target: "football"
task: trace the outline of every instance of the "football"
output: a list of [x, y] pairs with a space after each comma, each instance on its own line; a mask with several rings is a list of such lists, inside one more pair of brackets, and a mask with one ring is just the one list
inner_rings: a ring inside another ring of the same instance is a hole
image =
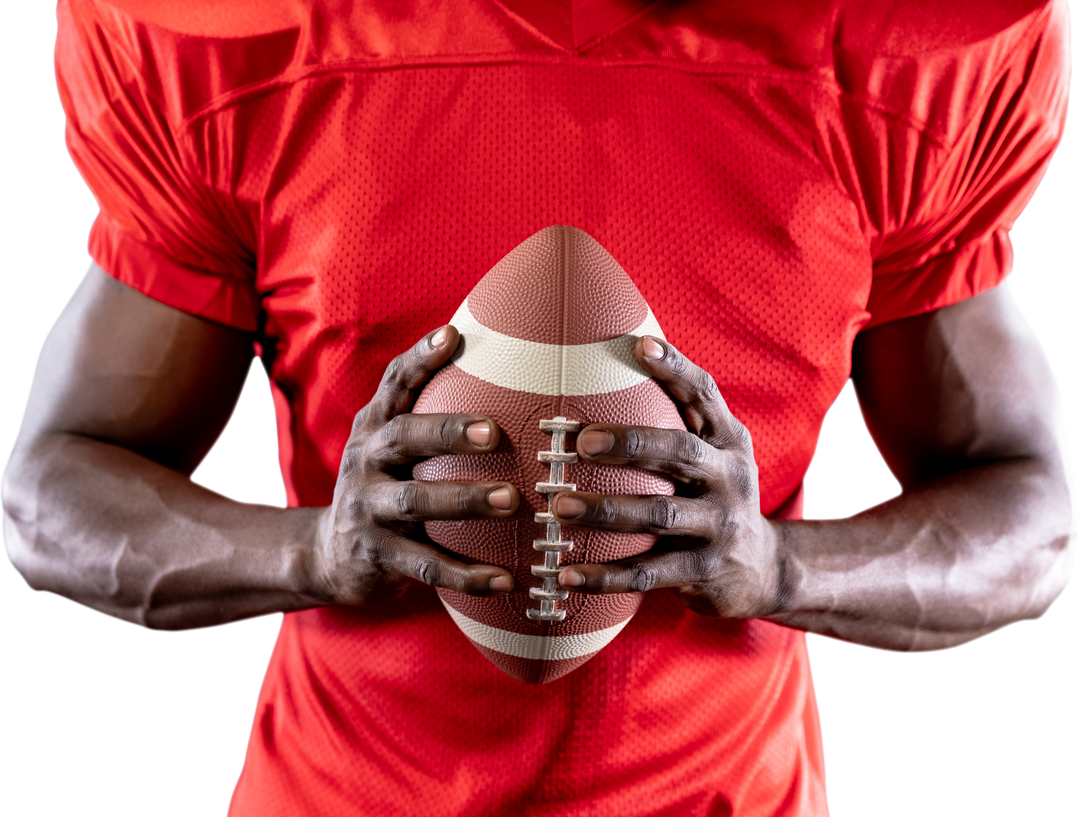
[[416, 413], [482, 413], [494, 419], [503, 431], [500, 445], [492, 454], [439, 456], [415, 465], [414, 478], [426, 480], [511, 482], [523, 496], [518, 513], [510, 519], [428, 522], [428, 536], [464, 561], [498, 565], [514, 574], [515, 590], [499, 597], [473, 597], [439, 588], [439, 596], [450, 615], [474, 646], [501, 670], [526, 683], [548, 683], [584, 664], [615, 638], [639, 608], [642, 594], [590, 595], [566, 592], [556, 582], [561, 565], [606, 562], [638, 555], [653, 546], [654, 536], [565, 528], [550, 515], [549, 503], [556, 492], [567, 490], [639, 495], [673, 494], [673, 484], [665, 478], [635, 469], [597, 466], [579, 459], [575, 451], [576, 431], [590, 423], [607, 422], [680, 429], [685, 427], [674, 402], [639, 366], [632, 352], [638, 336], [664, 336], [649, 306], [621, 266], [595, 239], [576, 227], [550, 226], [526, 239], [503, 258], [477, 284], [450, 321], [462, 337], [454, 359], [429, 382], [413, 408]]

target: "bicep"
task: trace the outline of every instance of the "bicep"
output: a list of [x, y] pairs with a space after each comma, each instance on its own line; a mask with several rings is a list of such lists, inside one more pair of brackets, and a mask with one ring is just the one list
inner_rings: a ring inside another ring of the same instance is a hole
[[185, 474], [194, 470], [225, 425], [236, 402], [253, 355], [250, 334], [188, 315], [151, 299], [111, 278], [94, 264], [55, 325], [42, 349], [18, 445], [29, 445], [52, 433], [76, 434], [120, 446]]
[[1054, 428], [1056, 389], [1042, 350], [1005, 287], [1000, 287], [942, 309], [875, 327], [860, 334], [854, 345], [852, 376], [867, 425], [890, 468], [905, 488], [976, 464], [1017, 458], [1058, 456]]

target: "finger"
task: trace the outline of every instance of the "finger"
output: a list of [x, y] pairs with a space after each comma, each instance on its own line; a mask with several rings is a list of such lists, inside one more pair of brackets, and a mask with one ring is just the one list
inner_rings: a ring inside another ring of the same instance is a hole
[[520, 496], [513, 484], [499, 482], [463, 483], [385, 480], [368, 489], [363, 500], [371, 510], [372, 518], [378, 523], [431, 521], [436, 520], [497, 519], [512, 516], [519, 506]]
[[706, 371], [691, 362], [670, 344], [652, 336], [643, 336], [635, 344], [635, 354], [639, 362], [651, 376], [658, 380], [681, 405], [689, 428], [708, 443], [719, 448], [732, 448], [750, 452], [752, 448], [749, 432], [731, 413], [719, 390], [713, 377]]
[[578, 453], [586, 459], [601, 464], [616, 466], [628, 466], [668, 476], [684, 483], [708, 482], [716, 477], [721, 468], [720, 452], [695, 435], [683, 430], [609, 424], [594, 424], [586, 427], [577, 436], [576, 445]]
[[481, 415], [451, 414], [402, 414], [390, 419], [366, 445], [366, 454], [373, 465], [382, 469], [411, 462], [419, 458], [450, 454], [480, 454], [490, 452], [498, 446], [501, 438], [500, 429], [494, 421]]
[[512, 575], [506, 569], [489, 565], [468, 565], [434, 547], [402, 537], [392, 537], [383, 545], [382, 564], [394, 572], [432, 586], [478, 596], [499, 595], [510, 591], [514, 584]]
[[559, 574], [559, 582], [562, 587], [580, 592], [598, 594], [641, 592], [664, 587], [684, 587], [694, 585], [703, 579], [700, 552], [678, 550], [655, 554], [648, 554], [631, 559], [604, 564], [567, 565]]
[[447, 325], [428, 334], [409, 349], [393, 359], [387, 367], [379, 386], [371, 401], [357, 415], [353, 425], [380, 426], [399, 414], [410, 411], [420, 391], [438, 369], [448, 362], [459, 342], [459, 334], [453, 326]]
[[580, 492], [566, 492], [557, 494], [552, 504], [553, 513], [558, 521], [567, 525], [630, 533], [649, 533], [661, 536], [684, 536], [696, 538], [708, 538], [712, 528], [713, 513], [710, 507], [695, 499], [665, 496], [614, 496]]

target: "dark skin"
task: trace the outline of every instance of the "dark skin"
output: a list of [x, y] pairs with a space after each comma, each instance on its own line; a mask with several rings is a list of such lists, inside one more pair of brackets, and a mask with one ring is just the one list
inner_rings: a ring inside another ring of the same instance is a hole
[[[1004, 291], [992, 291], [957, 305], [861, 333], [855, 345], [852, 374], [870, 430], [903, 488], [902, 496], [848, 520], [778, 523], [761, 517], [751, 436], [729, 412], [712, 378], [664, 342], [641, 339], [637, 358], [682, 407], [689, 432], [594, 424], [577, 435], [578, 454], [597, 462], [643, 468], [671, 476], [679, 488], [674, 498], [613, 497], [584, 493], [559, 494], [555, 510], [565, 524], [659, 534], [657, 548], [640, 557], [612, 564], [567, 566], [559, 580], [577, 592], [604, 593], [672, 587], [699, 613], [760, 618], [887, 649], [931, 649], [955, 644], [1045, 610], [1065, 584], [1071, 510], [1053, 423], [1054, 387], [1041, 352]], [[515, 513], [521, 498], [512, 484], [413, 483], [408, 469], [419, 458], [450, 453], [485, 453], [499, 445], [499, 427], [481, 415], [414, 415], [408, 412], [424, 383], [452, 356], [459, 338], [452, 326], [437, 330], [392, 362], [374, 398], [356, 415], [331, 507], [284, 509], [238, 504], [188, 480], [228, 420], [251, 361], [251, 337], [156, 303], [92, 269], [45, 343], [20, 436], [4, 477], [5, 540], [12, 560], [33, 587], [60, 593], [104, 612], [152, 627], [185, 628], [322, 605], [390, 603], [412, 580], [478, 595], [505, 593], [513, 586], [508, 572], [496, 566], [462, 564], [424, 537], [425, 519], [501, 518]]]

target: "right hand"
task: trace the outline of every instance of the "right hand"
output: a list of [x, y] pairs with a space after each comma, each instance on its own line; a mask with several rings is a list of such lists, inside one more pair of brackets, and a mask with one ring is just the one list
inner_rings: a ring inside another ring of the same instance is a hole
[[521, 499], [516, 488], [508, 482], [460, 483], [414, 481], [410, 477], [411, 465], [420, 458], [451, 454], [477, 455], [493, 451], [500, 442], [500, 430], [492, 419], [476, 414], [409, 414], [422, 386], [448, 361], [459, 343], [459, 333], [450, 325], [429, 334], [390, 363], [371, 402], [357, 413], [343, 453], [332, 505], [323, 512], [307, 569], [313, 595], [328, 603], [358, 605], [378, 603], [401, 594], [410, 579], [472, 595], [490, 595], [510, 592], [513, 586], [512, 574], [500, 567], [462, 563], [433, 543], [425, 534], [423, 522], [430, 520], [499, 519], [514, 515]]

